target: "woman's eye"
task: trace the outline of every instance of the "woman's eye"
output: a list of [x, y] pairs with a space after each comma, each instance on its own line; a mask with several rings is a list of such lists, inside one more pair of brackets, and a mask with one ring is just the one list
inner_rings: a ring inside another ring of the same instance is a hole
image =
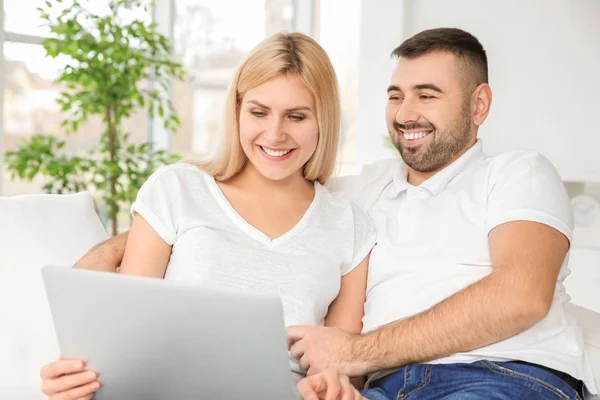
[[302, 115], [290, 115], [289, 118], [294, 121], [302, 121], [306, 118]]
[[257, 117], [264, 117], [266, 114], [265, 113], [261, 111], [260, 111], [255, 110], [251, 111], [251, 114]]

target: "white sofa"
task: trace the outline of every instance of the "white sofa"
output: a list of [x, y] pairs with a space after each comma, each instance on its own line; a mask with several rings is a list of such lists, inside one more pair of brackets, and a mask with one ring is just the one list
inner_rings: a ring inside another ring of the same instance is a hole
[[95, 210], [92, 197], [86, 192], [74, 195], [31, 195], [0, 199], [0, 376], [0, 399], [12, 400], [41, 399], [39, 372], [41, 366], [59, 356], [59, 352], [49, 308], [47, 303], [39, 269], [46, 264], [70, 266], [93, 245], [108, 237]]
[[[74, 195], [31, 195], [8, 198], [0, 197], [0, 399], [21, 400], [44, 399], [40, 392], [39, 368], [60, 355], [40, 275], [40, 268], [46, 264], [70, 266], [93, 245], [108, 237], [95, 211], [93, 200], [87, 192]], [[600, 385], [600, 314], [571, 304], [568, 310], [577, 317], [585, 332], [587, 351], [595, 370], [596, 382]]]

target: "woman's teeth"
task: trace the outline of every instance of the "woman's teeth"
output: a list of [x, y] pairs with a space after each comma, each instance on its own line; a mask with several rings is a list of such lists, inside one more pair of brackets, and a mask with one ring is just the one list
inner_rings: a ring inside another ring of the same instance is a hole
[[270, 156], [275, 157], [281, 157], [289, 153], [291, 150], [292, 149], [288, 150], [277, 151], [264, 147], [261, 146], [262, 150], [267, 154]]
[[420, 139], [430, 134], [430, 132], [417, 132], [413, 133], [403, 133], [403, 136], [405, 140], [409, 140]]

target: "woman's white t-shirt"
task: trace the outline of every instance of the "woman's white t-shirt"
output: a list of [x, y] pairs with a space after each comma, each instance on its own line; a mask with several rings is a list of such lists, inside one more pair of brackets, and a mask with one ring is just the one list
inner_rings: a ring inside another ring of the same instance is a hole
[[343, 194], [331, 193], [322, 185], [315, 183], [315, 196], [304, 216], [290, 231], [273, 240], [246, 222], [229, 203], [212, 177], [191, 164], [179, 163], [158, 169], [141, 188], [131, 209], [141, 215], [165, 242], [173, 246], [165, 279], [203, 285], [214, 285], [246, 291], [255, 291], [279, 294], [283, 303], [285, 325], [322, 325], [330, 304], [338, 295], [342, 276], [353, 270], [366, 256], [375, 244], [376, 235], [369, 217]]

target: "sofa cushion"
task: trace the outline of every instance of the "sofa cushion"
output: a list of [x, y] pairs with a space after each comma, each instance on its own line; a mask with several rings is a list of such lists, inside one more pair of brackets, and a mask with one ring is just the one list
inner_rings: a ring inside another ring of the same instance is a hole
[[40, 272], [41, 267], [48, 264], [70, 267], [94, 245], [108, 237], [95, 209], [93, 199], [88, 192], [69, 195], [29, 195], [9, 197], [0, 197], [0, 319], [2, 327], [0, 331], [0, 352], [2, 359], [0, 366], [0, 399], [41, 399], [39, 371], [40, 367], [59, 356], [58, 346]]
[[566, 309], [571, 315], [575, 316], [584, 334], [584, 340], [586, 349], [586, 353], [592, 368], [597, 388], [600, 390], [600, 314], [590, 310], [568, 302]]

